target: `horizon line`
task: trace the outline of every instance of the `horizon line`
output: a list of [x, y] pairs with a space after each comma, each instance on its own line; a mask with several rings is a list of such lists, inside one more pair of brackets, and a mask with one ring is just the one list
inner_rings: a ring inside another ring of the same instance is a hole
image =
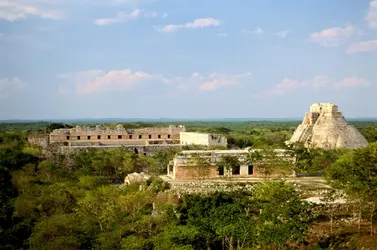
[[[233, 120], [252, 121], [277, 120], [300, 121], [304, 118], [300, 117], [238, 117], [230, 118], [232, 117], [202, 118], [198, 117], [186, 118], [173, 117], [171, 118], [167, 117], [151, 118], [140, 118], [142, 117], [134, 118], [121, 118], [116, 118], [41, 118], [43, 119], [38, 118], [24, 119], [25, 118], [9, 119], [0, 119], [0, 123], [8, 123], [31, 122], [52, 122], [61, 121], [59, 122], [68, 121], [72, 122], [97, 121], [99, 120], [104, 121], [113, 121], [136, 122], [157, 121], [161, 121], [165, 120], [174, 122], [175, 121], [214, 121]], [[352, 120], [377, 120], [377, 117], [369, 117], [344, 117], [345, 119]]]

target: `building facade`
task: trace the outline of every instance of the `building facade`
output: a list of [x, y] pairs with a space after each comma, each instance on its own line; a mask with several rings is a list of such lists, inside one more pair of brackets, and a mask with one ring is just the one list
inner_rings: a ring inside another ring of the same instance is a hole
[[105, 128], [98, 124], [95, 128], [85, 128], [78, 126], [68, 129], [57, 129], [50, 133], [49, 138], [50, 143], [62, 143], [68, 146], [86, 146], [97, 145], [101, 146], [112, 145], [147, 145], [170, 144], [179, 144], [180, 138], [180, 132], [185, 131], [185, 127], [181, 125], [179, 126], [170, 125], [169, 127], [155, 127], [135, 129], [126, 129], [121, 125], [117, 125], [115, 129]]
[[[167, 171], [167, 175], [174, 180], [194, 180], [202, 178], [207, 179], [236, 178], [248, 178], [265, 176], [262, 170], [264, 164], [268, 164], [265, 162], [247, 162], [248, 156], [251, 152], [260, 151], [257, 149], [248, 149], [236, 150], [189, 150], [178, 153], [172, 161], [168, 163]], [[224, 155], [236, 157], [240, 163], [235, 166], [232, 166], [229, 170], [219, 166], [219, 163]], [[289, 164], [293, 164], [295, 159], [287, 150], [277, 149], [273, 151], [277, 157]], [[195, 156], [199, 156], [204, 159], [209, 163], [205, 171], [201, 171], [199, 167], [195, 165], [193, 160]], [[271, 176], [277, 176], [284, 173], [279, 169], [275, 169], [271, 174]], [[288, 170], [288, 176], [294, 173]]]
[[225, 136], [218, 134], [201, 133], [191, 132], [180, 132], [180, 144], [183, 145], [197, 145], [208, 146], [208, 147], [212, 146], [216, 146], [227, 147], [227, 139]]

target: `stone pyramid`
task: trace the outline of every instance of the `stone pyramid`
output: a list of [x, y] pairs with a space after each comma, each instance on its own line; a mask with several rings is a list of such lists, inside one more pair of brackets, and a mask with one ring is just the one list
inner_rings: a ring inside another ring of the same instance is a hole
[[293, 135], [287, 143], [291, 144], [298, 143], [302, 144], [306, 147], [331, 148], [346, 148], [355, 149], [369, 145], [367, 141], [363, 136], [355, 127], [348, 125], [341, 112], [338, 111], [338, 106], [331, 103], [315, 103], [310, 106], [310, 111], [306, 113], [303, 121], [296, 129]]

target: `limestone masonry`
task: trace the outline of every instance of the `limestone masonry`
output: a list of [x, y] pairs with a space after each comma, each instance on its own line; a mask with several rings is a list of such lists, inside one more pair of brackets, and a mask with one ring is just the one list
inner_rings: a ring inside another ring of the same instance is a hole
[[219, 146], [226, 147], [227, 145], [227, 139], [225, 136], [217, 134], [200, 133], [190, 132], [181, 132], [180, 135], [180, 144], [183, 145], [192, 145], [213, 146]]
[[[183, 151], [175, 155], [174, 159], [170, 161], [167, 167], [167, 175], [174, 180], [194, 180], [199, 177], [197, 167], [192, 160], [192, 156], [199, 156], [208, 161], [211, 165], [206, 173], [202, 176], [206, 179], [220, 179], [224, 177], [241, 178], [259, 177], [262, 176], [259, 166], [262, 163], [258, 162], [251, 163], [247, 161], [247, 156], [252, 152], [260, 151], [259, 149], [255, 149], [245, 148], [247, 149], [231, 150], [191, 150]], [[239, 161], [240, 165], [236, 166], [232, 166], [232, 168], [228, 170], [217, 166], [218, 162], [226, 155], [237, 157]], [[274, 152], [277, 158], [279, 158], [293, 164], [295, 157], [292, 157], [288, 150], [280, 149], [275, 149]], [[270, 175], [275, 176], [281, 176], [281, 170], [276, 170]]]
[[134, 129], [126, 129], [121, 125], [117, 125], [115, 129], [108, 128], [98, 125], [94, 128], [84, 128], [80, 126], [68, 129], [67, 128], [54, 130], [49, 136], [49, 144], [62, 143], [66, 146], [75, 147], [98, 147], [121, 146], [140, 146], [173, 145], [186, 145], [209, 146], [227, 146], [227, 141], [226, 137], [222, 135], [205, 133], [185, 132], [186, 130], [185, 126], [181, 125], [177, 126], [171, 125], [167, 127], [154, 127]]
[[315, 103], [310, 107], [310, 111], [306, 113], [303, 121], [297, 128], [291, 138], [287, 143], [293, 144], [296, 143], [300, 143], [307, 147], [330, 148], [346, 148], [355, 149], [369, 145], [367, 141], [355, 127], [348, 125], [341, 112], [338, 111], [338, 106], [331, 103]]
[[98, 125], [94, 128], [83, 128], [79, 126], [69, 129], [55, 129], [49, 136], [50, 143], [63, 143], [68, 146], [97, 146], [120, 145], [142, 145], [175, 144], [179, 144], [180, 132], [185, 132], [185, 127], [181, 125], [179, 126], [170, 125], [169, 127], [157, 127], [134, 129], [126, 129], [121, 125], [117, 125], [115, 129], [108, 128]]

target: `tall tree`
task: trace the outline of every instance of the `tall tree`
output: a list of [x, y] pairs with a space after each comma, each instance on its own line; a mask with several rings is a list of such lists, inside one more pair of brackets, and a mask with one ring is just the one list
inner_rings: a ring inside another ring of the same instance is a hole
[[212, 166], [209, 160], [203, 156], [198, 154], [194, 154], [191, 158], [190, 161], [190, 165], [192, 169], [196, 172], [196, 175], [199, 180], [202, 180], [209, 176], [210, 170]]
[[360, 222], [362, 214], [362, 206], [369, 205], [371, 210], [370, 224], [371, 230], [371, 234], [373, 234], [373, 216], [376, 210], [377, 194], [377, 142], [366, 147], [358, 149], [343, 156], [330, 167], [326, 172], [326, 176], [331, 185], [335, 188], [338, 188], [344, 190], [351, 200], [359, 202], [359, 229], [360, 227]]
[[278, 171], [280, 174], [284, 175], [292, 171], [293, 167], [293, 162], [291, 161], [289, 153], [282, 152], [280, 156], [274, 149], [269, 148], [257, 149], [259, 150], [250, 149], [247, 159], [247, 162], [251, 164], [256, 164], [258, 167], [258, 171], [266, 177], [269, 177], [274, 171]]

